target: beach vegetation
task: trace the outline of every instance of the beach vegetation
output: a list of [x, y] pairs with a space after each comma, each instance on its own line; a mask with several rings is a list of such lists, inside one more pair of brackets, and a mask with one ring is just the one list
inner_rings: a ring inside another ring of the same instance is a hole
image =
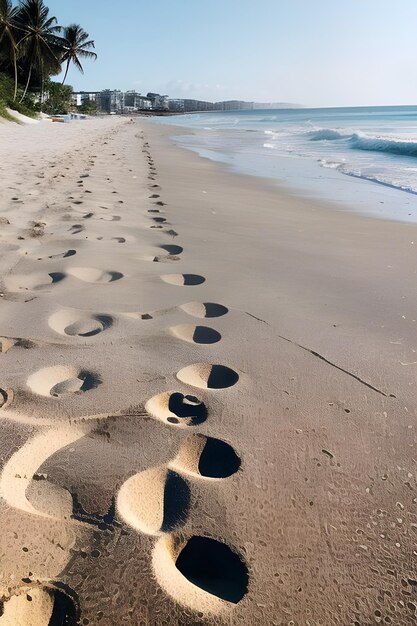
[[10, 64], [13, 68], [14, 78], [14, 101], [17, 95], [18, 81], [17, 51], [16, 30], [16, 23], [18, 8], [13, 6], [11, 0], [0, 0], [0, 68], [2, 63]]
[[79, 113], [85, 113], [83, 114], [93, 115], [97, 113], [97, 104], [95, 101], [91, 100], [85, 100], [78, 108]]
[[45, 85], [45, 90], [46, 98], [41, 110], [48, 114], [54, 115], [59, 114], [67, 114], [71, 108], [73, 88], [68, 85], [64, 85], [58, 82], [48, 81]]
[[95, 47], [94, 41], [89, 39], [89, 34], [83, 30], [81, 26], [76, 24], [72, 24], [69, 26], [64, 28], [62, 40], [64, 51], [60, 60], [62, 64], [66, 63], [66, 69], [62, 84], [64, 84], [66, 80], [70, 65], [72, 62], [82, 74], [85, 72], [81, 63], [81, 59], [85, 59], [96, 60], [97, 54], [90, 50]]
[[[51, 14], [44, 0], [20, 0], [16, 3], [11, 0], [0, 0], [0, 107], [4, 111], [6, 106], [18, 110], [24, 109], [31, 111], [56, 109], [61, 102], [63, 108], [62, 113], [69, 107], [68, 100], [69, 90], [59, 90], [50, 79], [64, 70], [63, 87], [71, 64], [84, 74], [82, 60], [96, 60], [95, 44], [86, 31], [78, 24], [72, 24], [68, 26], [60, 26], [57, 18]], [[47, 105], [47, 100], [52, 95], [54, 102]], [[10, 94], [10, 83], [8, 79], [12, 79], [13, 87]]]
[[16, 28], [21, 37], [18, 42], [19, 59], [26, 75], [26, 80], [21, 100], [22, 101], [28, 91], [32, 76], [34, 76], [42, 97], [45, 78], [50, 75], [60, 71], [58, 34], [61, 30], [55, 16], [49, 16], [49, 9], [44, 5], [43, 0], [23, 0], [17, 13], [16, 20]]
[[14, 80], [9, 76], [3, 73], [0, 73], [0, 117], [6, 119], [16, 121], [6, 110], [9, 108], [29, 117], [37, 117], [37, 113], [39, 109], [34, 100], [31, 96], [27, 95], [21, 103], [14, 96], [15, 87]]

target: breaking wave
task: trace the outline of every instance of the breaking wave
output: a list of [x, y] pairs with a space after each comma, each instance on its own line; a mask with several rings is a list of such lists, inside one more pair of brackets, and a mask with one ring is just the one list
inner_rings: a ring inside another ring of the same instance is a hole
[[335, 129], [322, 128], [316, 129], [312, 131], [307, 132], [307, 136], [309, 137], [310, 141], [332, 140], [336, 140], [350, 138], [352, 137], [352, 133], [347, 134]]
[[362, 150], [382, 152], [400, 155], [417, 157], [417, 141], [410, 139], [400, 139], [392, 137], [373, 136], [359, 133], [354, 133], [351, 138], [352, 147]]
[[344, 139], [348, 139], [351, 147], [358, 150], [380, 152], [406, 156], [417, 157], [417, 140], [413, 139], [402, 139], [394, 137], [373, 135], [357, 132], [351, 133], [347, 133], [337, 129], [325, 128], [320, 128], [308, 132], [307, 135], [311, 141], [332, 141]]

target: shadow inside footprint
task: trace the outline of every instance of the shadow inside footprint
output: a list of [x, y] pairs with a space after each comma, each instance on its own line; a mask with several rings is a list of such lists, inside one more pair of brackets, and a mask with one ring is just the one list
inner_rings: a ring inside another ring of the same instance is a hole
[[179, 525], [184, 522], [187, 517], [190, 505], [191, 496], [190, 495], [190, 489], [186, 481], [179, 476], [176, 472], [168, 471], [164, 490], [163, 521], [161, 527], [161, 532], [171, 532]]
[[167, 252], [171, 255], [178, 255], [182, 253], [184, 249], [180, 246], [176, 245], [165, 244], [167, 245], [163, 245], [159, 246], [159, 247]]
[[190, 582], [211, 594], [229, 602], [238, 603], [247, 592], [248, 580], [248, 572], [246, 566], [238, 555], [223, 543], [207, 537], [193, 536], [187, 543], [178, 556], [176, 562], [176, 567]]
[[6, 391], [2, 389], [0, 389], [0, 408], [4, 406], [7, 402], [8, 398], [8, 395]]
[[196, 326], [188, 324], [183, 324], [177, 326], [171, 327], [170, 331], [174, 336], [191, 343], [206, 345], [217, 343], [221, 340], [221, 334], [215, 329], [205, 326]]
[[232, 386], [237, 383], [239, 379], [239, 375], [233, 370], [222, 365], [213, 365], [208, 379], [207, 386], [209, 388], [217, 389], [226, 388]]
[[241, 464], [241, 460], [233, 448], [229, 444], [222, 440], [213, 438], [200, 434], [193, 434], [185, 440], [179, 450], [177, 455], [172, 463], [172, 467], [182, 473], [192, 474], [197, 477], [201, 477], [213, 479], [222, 479], [230, 477], [238, 471]]
[[79, 624], [77, 612], [78, 612], [72, 599], [66, 594], [56, 590], [54, 594], [54, 602], [52, 614], [50, 618], [48, 626], [75, 626]]
[[169, 411], [177, 416], [177, 418], [173, 417], [168, 417], [167, 420], [169, 423], [176, 424], [180, 423], [181, 418], [191, 418], [191, 424], [196, 425], [204, 422], [207, 418], [208, 412], [205, 404], [196, 397], [191, 395], [185, 395], [178, 392], [170, 394], [168, 406]]
[[[13, 596], [7, 601], [0, 604], [0, 622], [17, 626], [34, 626], [40, 624], [51, 626], [77, 626], [80, 622], [80, 613], [77, 595], [65, 584], [59, 583], [62, 590], [55, 588], [43, 588], [35, 586], [26, 587], [19, 595]], [[30, 583], [31, 579], [23, 578], [24, 582]]]
[[195, 285], [199, 285], [205, 282], [205, 278], [201, 276], [192, 274], [184, 274], [184, 285], [188, 286]]
[[198, 465], [199, 472], [203, 476], [214, 478], [226, 478], [237, 472], [242, 462], [232, 447], [224, 441], [214, 438], [208, 437], [200, 457]]
[[71, 249], [69, 250], [65, 253], [64, 253], [63, 257], [65, 258], [70, 257], [76, 254], [76, 250]]
[[221, 336], [219, 332], [211, 328], [203, 326], [196, 326], [194, 331], [193, 340], [195, 343], [204, 344], [212, 344], [217, 342], [221, 340]]
[[65, 274], [61, 272], [51, 272], [53, 273], [49, 273], [49, 275], [52, 279], [52, 285], [61, 281], [65, 278]]
[[116, 281], [124, 277], [125, 276], [121, 273], [116, 271], [109, 271], [110, 279], [109, 283], [110, 282]]
[[113, 325], [113, 317], [106, 315], [97, 315], [93, 318], [78, 322], [68, 325], [65, 329], [65, 333], [71, 336], [92, 337], [109, 328]]
[[91, 372], [85, 370], [81, 370], [78, 377], [83, 383], [80, 389], [81, 392], [85, 392], [97, 388], [101, 384], [101, 380], [98, 375]]

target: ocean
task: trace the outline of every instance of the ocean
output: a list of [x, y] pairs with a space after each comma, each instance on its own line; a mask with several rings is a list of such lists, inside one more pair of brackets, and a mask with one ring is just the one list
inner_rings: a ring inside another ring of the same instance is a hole
[[[180, 145], [198, 152], [201, 156], [224, 163], [234, 171], [244, 174], [265, 177], [286, 187], [295, 194], [331, 202], [334, 206], [382, 218], [413, 222], [417, 222], [417, 106], [392, 106], [388, 107], [371, 107], [240, 111], [199, 113], [152, 119], [156, 123], [167, 123], [182, 128], [181, 134], [176, 127], [172, 134]], [[198, 129], [198, 133], [187, 133], [186, 129]]]

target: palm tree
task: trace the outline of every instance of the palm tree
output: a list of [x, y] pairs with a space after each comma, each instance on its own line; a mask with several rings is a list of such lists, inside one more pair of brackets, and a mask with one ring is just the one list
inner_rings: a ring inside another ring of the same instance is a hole
[[94, 40], [88, 40], [89, 35], [80, 25], [72, 24], [64, 28], [62, 40], [62, 44], [64, 52], [61, 58], [61, 63], [66, 63], [66, 69], [62, 85], [65, 83], [71, 62], [77, 67], [79, 71], [83, 74], [84, 72], [80, 59], [97, 59], [97, 53], [91, 52], [91, 48], [95, 48]]
[[16, 100], [18, 85], [17, 56], [17, 45], [15, 35], [15, 22], [18, 10], [17, 7], [13, 7], [11, 0], [0, 0], [0, 43], [5, 51], [7, 60], [13, 64], [15, 85], [14, 92], [14, 100]]
[[22, 52], [24, 58], [27, 62], [27, 79], [24, 91], [20, 101], [22, 101], [28, 90], [34, 68], [38, 70], [42, 84], [45, 76], [45, 72], [55, 72], [60, 69], [59, 52], [59, 39], [57, 35], [62, 29], [58, 26], [56, 17], [49, 17], [49, 10], [44, 4], [44, 0], [23, 0], [16, 17], [17, 24], [17, 28], [22, 31], [22, 37], [18, 43], [19, 48]]

